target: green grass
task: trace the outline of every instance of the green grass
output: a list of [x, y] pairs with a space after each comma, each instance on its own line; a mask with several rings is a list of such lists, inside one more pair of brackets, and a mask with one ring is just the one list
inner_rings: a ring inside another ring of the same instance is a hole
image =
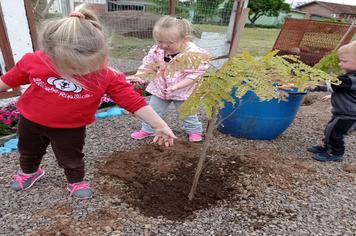
[[125, 59], [142, 60], [142, 59], [148, 52], [148, 51], [153, 44], [153, 39], [143, 39], [132, 37], [126, 37], [118, 35], [113, 35], [110, 39], [110, 53], [112, 57], [120, 58], [121, 59]]
[[[263, 55], [272, 49], [274, 43], [278, 36], [280, 29], [270, 28], [244, 28], [243, 33], [242, 31], [241, 38], [238, 48], [238, 52], [249, 51], [253, 55]], [[216, 25], [198, 24], [193, 25], [198, 29], [203, 32], [227, 32], [227, 26]]]
[[227, 32], [227, 28], [229, 27], [225, 26], [217, 25], [199, 24], [194, 24], [194, 28], [196, 28], [202, 32]]
[[269, 51], [273, 49], [272, 48], [278, 36], [280, 29], [276, 29], [256, 28], [244, 28], [244, 29], [241, 35], [241, 38], [238, 45], [238, 53], [244, 51], [248, 51], [253, 55], [263, 55]]

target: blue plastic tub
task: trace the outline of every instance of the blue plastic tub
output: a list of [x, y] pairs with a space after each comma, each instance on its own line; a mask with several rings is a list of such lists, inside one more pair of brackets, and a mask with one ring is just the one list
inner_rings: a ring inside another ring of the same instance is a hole
[[229, 102], [225, 102], [225, 107], [219, 111], [218, 128], [220, 132], [231, 135], [235, 137], [257, 140], [270, 140], [276, 138], [287, 129], [294, 119], [306, 93], [290, 91], [286, 101], [280, 101], [276, 99], [269, 101], [260, 101], [258, 97], [251, 91], [248, 91], [240, 100], [234, 96], [236, 102], [234, 105]]

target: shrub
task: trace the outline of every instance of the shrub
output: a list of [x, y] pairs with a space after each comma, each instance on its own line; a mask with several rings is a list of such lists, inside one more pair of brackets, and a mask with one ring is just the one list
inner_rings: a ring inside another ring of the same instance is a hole
[[16, 103], [12, 103], [0, 109], [0, 136], [3, 136], [11, 134], [15, 132], [16, 132], [16, 127], [18, 123], [19, 117], [19, 112], [18, 112], [16, 107]]

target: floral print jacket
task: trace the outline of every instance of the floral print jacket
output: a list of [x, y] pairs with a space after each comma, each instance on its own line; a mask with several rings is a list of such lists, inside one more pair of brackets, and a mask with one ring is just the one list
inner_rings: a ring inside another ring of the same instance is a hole
[[[195, 85], [194, 83], [184, 88], [175, 91], [165, 95], [162, 91], [170, 86], [171, 86], [176, 84], [182, 80], [187, 78], [194, 80], [201, 75], [205, 73], [208, 68], [208, 64], [206, 63], [201, 64], [197, 69], [186, 69], [180, 70], [175, 72], [173, 76], [167, 73], [167, 68], [170, 63], [174, 63], [175, 59], [180, 56], [179, 54], [175, 57], [169, 62], [164, 62], [164, 50], [160, 49], [156, 44], [150, 50], [148, 54], [143, 58], [143, 64], [139, 67], [138, 71], [153, 70], [153, 67], [156, 74], [155, 78], [147, 85], [146, 91], [162, 99], [167, 100], [174, 100], [183, 101], [187, 99], [192, 93], [194, 89]], [[186, 49], [181, 53], [192, 52], [206, 53], [208, 52], [193, 43], [189, 42]]]

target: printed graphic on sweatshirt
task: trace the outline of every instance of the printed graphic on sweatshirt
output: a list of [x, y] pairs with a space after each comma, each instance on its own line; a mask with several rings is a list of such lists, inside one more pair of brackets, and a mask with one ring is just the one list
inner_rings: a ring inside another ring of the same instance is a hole
[[82, 91], [82, 88], [73, 83], [72, 82], [62, 78], [51, 77], [47, 79], [47, 82], [51, 85], [55, 86], [58, 90], [66, 92], [70, 92], [79, 93]]
[[82, 87], [77, 85], [70, 81], [64, 79], [62, 78], [50, 77], [46, 80], [45, 80], [38, 78], [34, 78], [33, 80], [36, 85], [42, 88], [47, 92], [56, 94], [60, 97], [68, 99], [85, 99], [89, 98], [93, 96], [92, 94], [85, 93], [84, 95], [84, 91]]

